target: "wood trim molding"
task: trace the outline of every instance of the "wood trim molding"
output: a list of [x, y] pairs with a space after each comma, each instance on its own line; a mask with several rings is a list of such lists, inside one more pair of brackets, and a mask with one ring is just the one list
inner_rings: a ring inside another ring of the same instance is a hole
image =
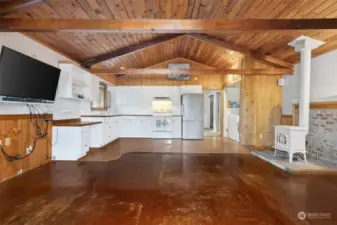
[[255, 31], [253, 32], [280, 30], [278, 31], [301, 30], [326, 30], [337, 29], [337, 18], [313, 19], [257, 19], [235, 20], [214, 20], [192, 19], [123, 19], [119, 20], [113, 19], [42, 19], [31, 20], [12, 18], [2, 18], [0, 21], [0, 31], [5, 32], [97, 32], [137, 32], [160, 33], [215, 33], [233, 31]]
[[[329, 102], [314, 102], [310, 103], [310, 109], [337, 109], [337, 101], [333, 101]], [[293, 104], [292, 115], [292, 125], [294, 126], [298, 125], [299, 113], [299, 104]]]
[[93, 102], [91, 102], [91, 111], [107, 111], [108, 109], [108, 87], [106, 83], [102, 82], [100, 82], [100, 86], [99, 88], [103, 87], [104, 91], [104, 106], [102, 107], [93, 107]]
[[280, 115], [284, 118], [288, 118], [288, 119], [292, 118], [292, 115]]
[[[337, 101], [333, 101], [329, 102], [314, 102], [310, 103], [310, 109], [337, 109]], [[299, 108], [299, 104], [294, 104], [294, 108], [297, 109]]]
[[[11, 120], [26, 119], [30, 119], [30, 115], [28, 114], [8, 114], [4, 115], [0, 115], [0, 120]], [[45, 117], [45, 119], [50, 120], [54, 117], [53, 116], [52, 114], [46, 114]]]

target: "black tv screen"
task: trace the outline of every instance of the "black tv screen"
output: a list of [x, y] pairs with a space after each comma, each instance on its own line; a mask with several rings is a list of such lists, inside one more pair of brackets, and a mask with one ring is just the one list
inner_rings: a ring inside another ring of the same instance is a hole
[[17, 98], [39, 100], [54, 101], [58, 84], [60, 73], [60, 69], [54, 67], [6, 47], [3, 46], [2, 49], [0, 59], [0, 96], [4, 96], [13, 98]]

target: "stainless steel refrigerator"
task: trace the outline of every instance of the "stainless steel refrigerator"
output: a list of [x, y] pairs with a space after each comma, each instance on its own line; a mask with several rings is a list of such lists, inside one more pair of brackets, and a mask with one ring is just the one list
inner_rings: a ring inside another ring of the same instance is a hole
[[182, 101], [181, 110], [182, 108], [182, 139], [203, 139], [204, 135], [203, 128], [204, 122], [203, 124], [204, 116], [204, 94], [183, 94], [181, 99]]

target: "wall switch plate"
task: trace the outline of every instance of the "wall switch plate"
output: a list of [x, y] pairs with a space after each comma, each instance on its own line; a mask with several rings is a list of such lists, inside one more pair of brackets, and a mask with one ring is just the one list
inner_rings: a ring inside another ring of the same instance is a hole
[[11, 141], [10, 137], [6, 137], [8, 138], [5, 138], [5, 146], [9, 146], [10, 145], [10, 141]]

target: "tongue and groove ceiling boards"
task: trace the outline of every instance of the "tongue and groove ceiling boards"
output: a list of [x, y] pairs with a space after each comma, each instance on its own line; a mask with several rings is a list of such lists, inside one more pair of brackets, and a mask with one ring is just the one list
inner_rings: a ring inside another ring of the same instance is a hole
[[[169, 34], [145, 32], [111, 32], [26, 32], [25, 34], [34, 39], [46, 44], [78, 61], [82, 62], [84, 66], [95, 68], [146, 68], [165, 61], [181, 57], [215, 68], [238, 68], [243, 57], [247, 55], [278, 68], [288, 68], [299, 60], [299, 54], [286, 44], [302, 34], [328, 43], [313, 51], [313, 57], [337, 48], [337, 30], [293, 30], [242, 31], [208, 32], [201, 34]], [[14, 6], [9, 10], [0, 5], [0, 14], [6, 18], [18, 18], [27, 20], [48, 19], [114, 19], [118, 20], [131, 19], [187, 19], [220, 20], [271, 19], [310, 19], [337, 18], [337, 0], [199, 0], [64, 0], [12, 0], [20, 6]], [[11, 1], [4, 0], [0, 4], [5, 4]]]

